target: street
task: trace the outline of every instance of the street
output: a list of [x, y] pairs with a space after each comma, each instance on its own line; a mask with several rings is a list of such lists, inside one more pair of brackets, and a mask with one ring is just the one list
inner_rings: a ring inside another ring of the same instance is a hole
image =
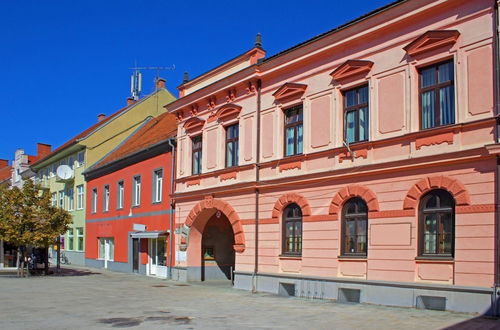
[[0, 329], [104, 329], [121, 328], [150, 329], [336, 329], [438, 329], [450, 327], [454, 329], [495, 329], [500, 327], [500, 321], [469, 314], [465, 314], [359, 304], [344, 304], [327, 301], [287, 298], [272, 295], [236, 290], [224, 285], [181, 283], [131, 274], [125, 274], [87, 268], [66, 268], [61, 275], [41, 276], [20, 279], [8, 274], [0, 274], [0, 298], [2, 302], [0, 313]]

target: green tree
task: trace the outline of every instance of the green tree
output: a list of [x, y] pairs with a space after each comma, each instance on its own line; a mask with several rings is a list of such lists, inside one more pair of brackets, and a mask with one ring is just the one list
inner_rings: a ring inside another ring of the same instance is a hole
[[[24, 276], [24, 261], [26, 256], [27, 246], [35, 247], [46, 248], [55, 243], [58, 237], [66, 232], [69, 224], [71, 223], [71, 215], [65, 210], [52, 206], [48, 190], [42, 190], [39, 186], [34, 184], [31, 180], [27, 180], [21, 190], [16, 187], [9, 189], [0, 186], [0, 238], [7, 242], [17, 245], [21, 251], [18, 250], [17, 263], [18, 275]], [[46, 273], [48, 273], [48, 266], [46, 261]]]

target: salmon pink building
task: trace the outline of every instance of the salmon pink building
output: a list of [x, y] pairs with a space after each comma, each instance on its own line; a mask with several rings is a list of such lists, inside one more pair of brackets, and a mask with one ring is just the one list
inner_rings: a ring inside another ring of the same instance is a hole
[[169, 266], [173, 263], [170, 224], [173, 220], [169, 197], [173, 164], [172, 150], [175, 146], [176, 120], [173, 115], [166, 113], [154, 118], [150, 117], [136, 131], [114, 150], [84, 172], [87, 181], [86, 236], [85, 264], [88, 266], [124, 272], [131, 272], [167, 278]]
[[268, 58], [258, 36], [253, 49], [194, 79], [184, 82], [179, 88], [181, 98], [165, 106], [179, 118], [176, 191], [177, 260], [173, 278], [190, 281], [217, 279], [232, 280], [236, 288], [313, 298], [459, 311], [484, 312], [495, 307], [498, 278], [498, 138], [497, 119], [498, 83], [497, 2], [488, 0], [400, 0]]

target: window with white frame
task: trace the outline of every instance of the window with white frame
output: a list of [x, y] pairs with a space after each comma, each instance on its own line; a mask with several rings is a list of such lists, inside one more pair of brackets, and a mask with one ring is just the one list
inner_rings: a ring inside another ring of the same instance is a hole
[[65, 195], [64, 191], [59, 191], [59, 207], [62, 209], [64, 209], [65, 203], [64, 204]]
[[162, 169], [158, 169], [153, 172], [153, 203], [157, 203], [162, 201], [162, 196], [163, 176], [163, 171]]
[[67, 191], [68, 201], [68, 209], [69, 211], [73, 211], [74, 209], [74, 190], [73, 188], [69, 188]]
[[96, 213], [97, 211], [97, 207], [98, 193], [97, 188], [94, 188], [92, 191], [92, 213]]
[[77, 209], [80, 210], [84, 208], [84, 187], [83, 185], [79, 185], [75, 188], [77, 188]]
[[77, 237], [77, 250], [79, 251], [83, 251], [84, 247], [84, 231], [83, 227], [78, 227], [77, 229], [76, 227]]
[[83, 166], [85, 162], [85, 151], [80, 151], [77, 156], [78, 166], [79, 167]]
[[74, 156], [70, 156], [69, 159], [68, 164], [72, 170], [73, 169], [74, 169], [75, 162], [75, 158]]
[[50, 173], [49, 177], [50, 175], [50, 177], [54, 177], [56, 172], [57, 167], [57, 163], [53, 163], [51, 166]]
[[103, 204], [103, 211], [105, 212], [109, 211], [109, 206], [110, 194], [110, 190], [109, 185], [105, 185], [104, 187]]
[[119, 181], [117, 185], [117, 209], [122, 209], [124, 206], [124, 181]]
[[132, 198], [133, 202], [133, 206], [138, 206], [140, 205], [141, 195], [141, 176], [138, 175], [133, 178], [133, 194]]
[[70, 228], [68, 231], [68, 245], [67, 250], [74, 250], [74, 233], [73, 228]]

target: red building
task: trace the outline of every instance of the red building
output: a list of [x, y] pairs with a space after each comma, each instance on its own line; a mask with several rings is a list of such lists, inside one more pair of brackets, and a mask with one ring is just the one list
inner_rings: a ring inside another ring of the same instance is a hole
[[168, 265], [172, 262], [171, 246], [169, 240], [172, 217], [169, 195], [171, 184], [172, 162], [172, 150], [174, 145], [176, 128], [176, 118], [170, 114], [164, 114], [154, 118], [150, 118], [119, 146], [90, 168], [84, 171], [87, 183], [86, 236], [85, 264], [92, 267], [105, 268], [117, 271], [138, 273], [163, 277], [167, 276]]

